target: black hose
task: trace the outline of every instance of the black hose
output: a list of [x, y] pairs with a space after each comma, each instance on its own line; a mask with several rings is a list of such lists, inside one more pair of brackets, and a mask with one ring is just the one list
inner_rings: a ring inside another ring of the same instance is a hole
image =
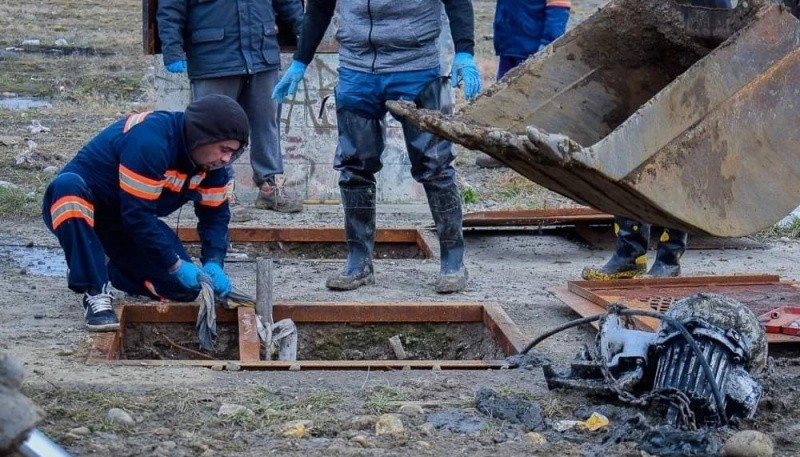
[[580, 325], [598, 320], [611, 313], [616, 313], [623, 316], [642, 316], [651, 317], [666, 321], [676, 327], [689, 344], [699, 361], [706, 377], [709, 381], [716, 406], [717, 412], [721, 425], [727, 425], [727, 418], [725, 417], [723, 400], [712, 371], [711, 367], [694, 339], [682, 323], [675, 319], [660, 312], [644, 310], [620, 308], [618, 306], [609, 313], [606, 313], [589, 316], [571, 321], [549, 330], [536, 338], [523, 349], [519, 354], [525, 354], [542, 341], [560, 332]]

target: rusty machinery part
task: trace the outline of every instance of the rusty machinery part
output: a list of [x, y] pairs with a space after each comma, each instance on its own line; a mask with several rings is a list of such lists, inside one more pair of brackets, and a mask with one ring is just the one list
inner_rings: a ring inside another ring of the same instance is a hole
[[[544, 333], [531, 342], [521, 353], [525, 354], [543, 340], [566, 329], [600, 320], [600, 328], [594, 348], [584, 347], [573, 362], [569, 375], [558, 375], [548, 363], [543, 368], [549, 388], [567, 387], [614, 395], [624, 402], [638, 406], [659, 403], [668, 404], [668, 422], [677, 427], [694, 429], [698, 420], [702, 425], [722, 426], [732, 419], [753, 417], [761, 394], [761, 386], [754, 376], [762, 371], [766, 364], [766, 343], [764, 332], [755, 316], [741, 303], [717, 294], [698, 294], [678, 301], [681, 305], [665, 314], [653, 311], [628, 309], [619, 304], [610, 306], [608, 312], [571, 321]], [[646, 316], [660, 319], [662, 323], [658, 334], [632, 329], [631, 316]]]

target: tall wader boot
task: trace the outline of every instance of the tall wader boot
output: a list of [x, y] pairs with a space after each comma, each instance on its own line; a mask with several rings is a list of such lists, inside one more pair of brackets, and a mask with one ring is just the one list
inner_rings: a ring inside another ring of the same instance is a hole
[[345, 230], [348, 255], [344, 268], [326, 281], [326, 287], [335, 290], [352, 290], [364, 285], [374, 284], [373, 259], [376, 219], [376, 187], [374, 173], [381, 169], [380, 156], [385, 146], [383, 119], [369, 119], [347, 109], [338, 109], [337, 114], [339, 141], [335, 159], [335, 168], [341, 171], [339, 182], [345, 220]]
[[[423, 184], [439, 238], [441, 263], [439, 276], [435, 285], [435, 291], [439, 293], [450, 293], [462, 291], [467, 287], [468, 273], [463, 261], [465, 246], [462, 230], [462, 219], [461, 196], [455, 181], [455, 170], [452, 165], [455, 156], [450, 142], [423, 130], [406, 121], [401, 121], [414, 179]], [[441, 77], [430, 81], [413, 100], [417, 107], [441, 111], [446, 114], [452, 113], [452, 97], [447, 78]]]
[[424, 185], [432, 215], [435, 223], [440, 245], [440, 273], [435, 285], [435, 292], [440, 293], [449, 293], [458, 292], [466, 289], [468, 278], [468, 272], [463, 262], [465, 246], [462, 230], [462, 211], [460, 193], [453, 179], [426, 183]]
[[665, 228], [659, 240], [655, 262], [651, 267], [646, 276], [651, 277], [677, 277], [681, 274], [680, 260], [686, 249], [688, 238], [688, 233], [673, 229]]
[[614, 226], [616, 237], [616, 248], [611, 258], [603, 267], [588, 267], [584, 268], [581, 275], [584, 280], [600, 280], [629, 279], [644, 274], [647, 266], [647, 251], [651, 226], [632, 219], [616, 216]]
[[348, 252], [346, 263], [341, 271], [327, 280], [326, 287], [335, 290], [352, 290], [364, 285], [375, 284], [372, 259], [373, 259], [375, 232], [375, 185], [359, 188], [352, 188], [340, 187], [342, 201], [344, 208], [346, 241]]

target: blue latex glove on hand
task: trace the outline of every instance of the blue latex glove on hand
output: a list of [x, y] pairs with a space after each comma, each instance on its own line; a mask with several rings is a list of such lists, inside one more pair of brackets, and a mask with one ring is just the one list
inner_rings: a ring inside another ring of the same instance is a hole
[[455, 53], [450, 76], [452, 88], [456, 88], [463, 80], [464, 87], [463, 87], [466, 99], [472, 101], [481, 90], [481, 80], [480, 75], [472, 55], [464, 52]]
[[272, 97], [274, 100], [281, 101], [287, 97], [295, 94], [299, 85], [303, 78], [307, 65], [295, 60], [293, 61], [287, 70], [278, 82], [273, 90]]
[[175, 276], [182, 285], [187, 288], [193, 290], [200, 290], [199, 276], [204, 273], [192, 262], [181, 259], [178, 264], [178, 266], [175, 270], [170, 272], [171, 274]]
[[186, 72], [187, 68], [187, 64], [186, 60], [180, 60], [170, 63], [165, 66], [166, 70], [171, 73], [182, 73]]
[[203, 272], [209, 276], [213, 285], [215, 294], [224, 298], [231, 292], [231, 283], [228, 277], [219, 264], [215, 262], [208, 262], [203, 267]]

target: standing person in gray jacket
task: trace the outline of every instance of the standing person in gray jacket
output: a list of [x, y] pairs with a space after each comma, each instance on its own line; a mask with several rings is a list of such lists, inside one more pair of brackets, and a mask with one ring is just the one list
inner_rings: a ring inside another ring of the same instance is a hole
[[[474, 17], [471, 0], [307, 0], [300, 42], [292, 63], [275, 88], [273, 97], [279, 100], [294, 94], [337, 8], [339, 16], [339, 26], [336, 36], [340, 45], [339, 54], [338, 83], [335, 93], [338, 129], [338, 143], [333, 166], [340, 171], [339, 183], [344, 210], [348, 255], [344, 268], [325, 283], [329, 289], [350, 290], [374, 282], [372, 261], [375, 235], [376, 173], [380, 170], [386, 132], [385, 121], [387, 100], [413, 100], [418, 107], [446, 111], [452, 109], [451, 90], [446, 86], [447, 78], [440, 76], [438, 39], [442, 26], [442, 4], [449, 19], [455, 52], [450, 78], [453, 88], [463, 82], [466, 99], [473, 99], [480, 90], [480, 76], [474, 61]], [[454, 154], [451, 143], [401, 120], [413, 178], [424, 186], [440, 240], [442, 266], [434, 289], [441, 294], [465, 290], [467, 282], [467, 271], [463, 263], [464, 247], [460, 193], [455, 183]]]
[[[302, 23], [303, 11], [300, 0], [159, 0], [157, 15], [158, 26], [166, 69], [174, 73], [188, 72], [194, 100], [213, 93], [226, 95], [238, 101], [247, 114], [251, 127], [250, 156], [254, 181], [260, 190], [254, 207], [282, 212], [297, 212], [302, 210], [302, 201], [289, 189], [284, 189], [276, 177], [283, 173], [279, 128], [280, 104], [270, 96], [278, 79], [280, 67], [280, 53], [277, 37], [276, 14], [283, 19], [283, 23], [292, 24], [295, 35], [299, 34]], [[229, 197], [232, 208], [232, 221], [242, 221], [253, 219], [248, 210], [237, 204], [233, 188], [233, 169], [229, 167]]]

